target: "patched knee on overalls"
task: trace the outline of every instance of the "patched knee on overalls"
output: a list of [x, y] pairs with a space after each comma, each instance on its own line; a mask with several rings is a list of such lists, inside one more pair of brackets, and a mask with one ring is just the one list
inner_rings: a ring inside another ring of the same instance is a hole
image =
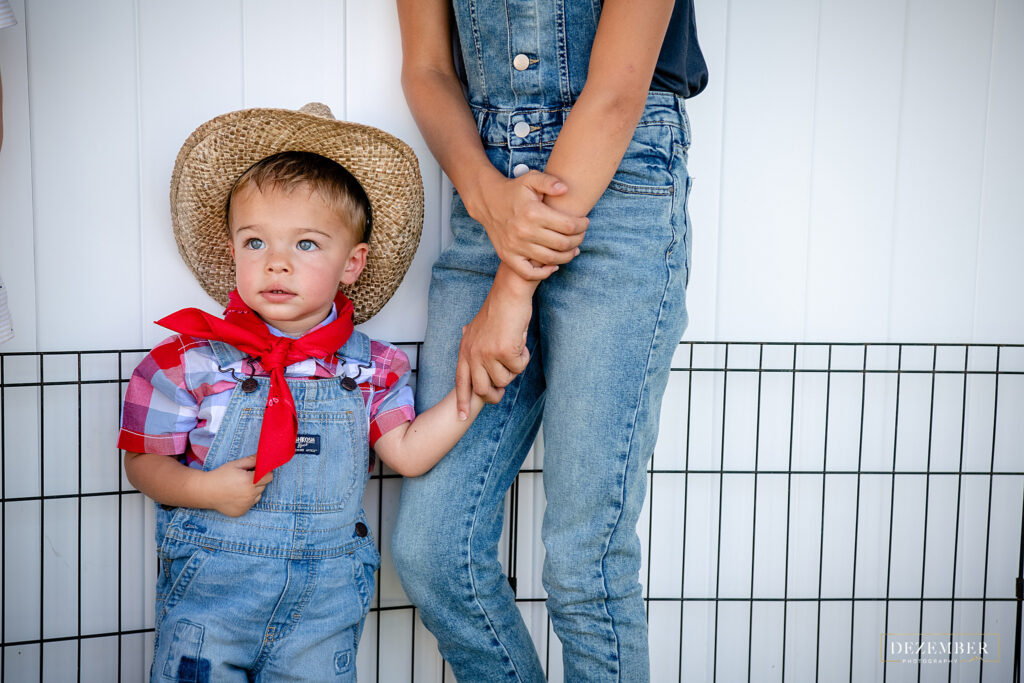
[[335, 671], [336, 675], [341, 675], [350, 673], [353, 669], [354, 659], [353, 652], [350, 648], [349, 650], [335, 651]]
[[183, 683], [209, 683], [211, 667], [209, 660], [200, 658], [204, 635], [204, 627], [184, 619], [175, 624], [173, 638], [163, 670], [164, 678]]

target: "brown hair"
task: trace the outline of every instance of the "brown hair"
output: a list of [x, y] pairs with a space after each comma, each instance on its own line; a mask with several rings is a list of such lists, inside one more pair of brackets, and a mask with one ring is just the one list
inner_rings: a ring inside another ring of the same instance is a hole
[[231, 199], [236, 193], [251, 184], [262, 190], [268, 186], [289, 192], [301, 185], [307, 185], [315, 192], [352, 227], [361, 242], [368, 242], [371, 230], [372, 216], [369, 200], [363, 188], [351, 173], [338, 163], [324, 156], [310, 152], [286, 151], [266, 157], [251, 166], [238, 178], [229, 194], [224, 214], [229, 215]]

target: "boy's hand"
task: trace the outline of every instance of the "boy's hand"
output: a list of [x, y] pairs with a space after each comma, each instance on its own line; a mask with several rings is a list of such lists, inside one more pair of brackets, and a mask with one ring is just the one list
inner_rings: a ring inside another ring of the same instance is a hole
[[204, 481], [212, 508], [230, 517], [237, 517], [243, 515], [260, 499], [265, 488], [273, 480], [273, 473], [268, 473], [258, 483], [253, 483], [253, 472], [256, 462], [256, 455], [253, 455], [226, 463], [206, 473]]

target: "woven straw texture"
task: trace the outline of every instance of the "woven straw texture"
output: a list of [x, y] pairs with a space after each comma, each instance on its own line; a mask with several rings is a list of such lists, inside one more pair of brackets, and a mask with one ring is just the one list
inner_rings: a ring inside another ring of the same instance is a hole
[[178, 153], [171, 179], [170, 196], [173, 229], [180, 254], [205, 291], [224, 306], [235, 283], [233, 260], [230, 253], [225, 211], [228, 195], [236, 179], [258, 160], [282, 151], [307, 151], [331, 158], [346, 168], [363, 185], [371, 203], [373, 222], [367, 265], [355, 284], [341, 288], [354, 303], [356, 325], [369, 319], [391, 298], [407, 271], [419, 243], [423, 217], [423, 188], [417, 159], [411, 148], [398, 138], [370, 126], [334, 120], [326, 106], [312, 103], [299, 111], [276, 109], [249, 109], [221, 115], [199, 126], [188, 138]]

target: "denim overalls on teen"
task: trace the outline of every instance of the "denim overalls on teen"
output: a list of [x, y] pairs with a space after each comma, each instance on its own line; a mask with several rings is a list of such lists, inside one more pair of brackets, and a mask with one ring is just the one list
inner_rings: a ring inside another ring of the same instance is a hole
[[[366, 409], [361, 389], [346, 390], [337, 378], [288, 380], [299, 418], [296, 456], [275, 471], [259, 502], [241, 517], [231, 518], [212, 510], [178, 508], [168, 511], [157, 505], [157, 542], [159, 558], [156, 610], [156, 648], [150, 680], [202, 682], [259, 681], [355, 681], [356, 647], [375, 587], [374, 574], [380, 561], [361, 506], [368, 473], [368, 446]], [[257, 390], [247, 393], [239, 380], [204, 465], [205, 471], [256, 452], [270, 379], [256, 376]], [[369, 365], [369, 339], [356, 331], [338, 354]], [[214, 341], [212, 347], [223, 369], [244, 357], [232, 346]]]
[[[636, 527], [645, 496], [645, 469], [655, 445], [661, 401], [673, 355], [686, 325], [685, 292], [691, 249], [686, 205], [690, 184], [686, 168], [689, 126], [682, 99], [671, 92], [651, 92], [633, 139], [612, 182], [592, 211], [580, 254], [538, 286], [527, 342], [531, 357], [528, 368], [509, 385], [500, 404], [487, 406], [455, 449], [425, 476], [405, 480], [392, 550], [402, 583], [460, 681], [544, 681], [544, 671], [497, 558], [505, 496], [544, 418], [543, 479], [547, 503], [541, 534], [546, 552], [542, 576], [552, 625], [561, 642], [567, 681], [646, 681], [649, 677], [647, 625], [639, 577], [641, 549]], [[571, 107], [584, 86], [600, 0], [456, 0], [455, 9], [472, 111], [490, 161], [510, 178], [531, 169], [542, 170]], [[452, 241], [432, 269], [427, 333], [419, 364], [417, 405], [422, 411], [440, 400], [453, 386], [461, 329], [477, 313], [490, 288], [499, 260], [482, 226], [470, 218], [458, 194], [452, 202]], [[592, 144], [602, 145], [599, 130]]]

